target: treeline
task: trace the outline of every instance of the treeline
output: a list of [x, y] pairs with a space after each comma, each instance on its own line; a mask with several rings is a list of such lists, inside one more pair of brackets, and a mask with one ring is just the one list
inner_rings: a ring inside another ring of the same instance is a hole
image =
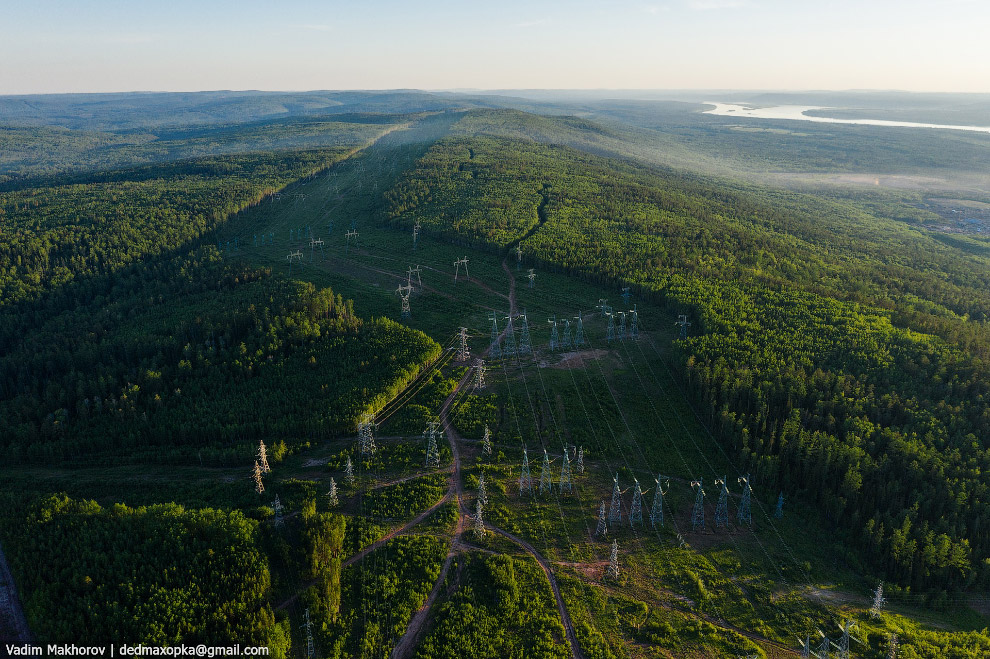
[[209, 509], [187, 510], [172, 503], [132, 509], [121, 504], [105, 509], [91, 501], [75, 501], [63, 495], [52, 495], [32, 505], [23, 519], [13, 520], [9, 511], [3, 527], [5, 552], [15, 573], [28, 619], [39, 642], [105, 645], [108, 641], [156, 645], [236, 643], [269, 646], [274, 657], [284, 656], [289, 644], [288, 628], [277, 622], [267, 599], [270, 581], [267, 559], [254, 545], [256, 523], [237, 513]]
[[[70, 181], [0, 193], [0, 309], [17, 302], [37, 300], [41, 294], [84, 278], [111, 273], [137, 260], [166, 254], [213, 230], [234, 213], [253, 204], [295, 180], [329, 166], [345, 152], [341, 149], [213, 157], [147, 166], [80, 177]], [[48, 301], [58, 306], [59, 298]]]
[[80, 292], [71, 307], [42, 314], [7, 315], [11, 327], [25, 329], [8, 335], [9, 349], [0, 362], [0, 406], [3, 444], [9, 461], [54, 461], [97, 455], [130, 455], [132, 459], [179, 459], [228, 463], [244, 457], [243, 444], [278, 436], [288, 441], [350, 432], [359, 414], [379, 408], [418, 373], [420, 365], [438, 357], [441, 348], [422, 333], [385, 319], [364, 321], [354, 316], [351, 304], [329, 290], [275, 277], [270, 272], [224, 262], [215, 248], [207, 246], [183, 255], [130, 266], [109, 279], [93, 279], [88, 284], [104, 289]]
[[[389, 196], [390, 216], [397, 225], [419, 220], [430, 231], [500, 249], [522, 237], [523, 256], [531, 263], [611, 284], [624, 281], [638, 292], [693, 318], [692, 338], [679, 344], [691, 387], [712, 425], [737, 447], [740, 467], [753, 470], [764, 487], [799, 491], [820, 504], [828, 522], [847, 531], [888, 578], [906, 587], [937, 593], [990, 583], [985, 472], [990, 458], [984, 439], [990, 435], [988, 403], [990, 342], [985, 321], [990, 311], [990, 261], [942, 244], [895, 221], [869, 216], [846, 205], [794, 193], [748, 189], [523, 140], [452, 137], [437, 143]], [[546, 223], [537, 225], [541, 191], [548, 195]]]

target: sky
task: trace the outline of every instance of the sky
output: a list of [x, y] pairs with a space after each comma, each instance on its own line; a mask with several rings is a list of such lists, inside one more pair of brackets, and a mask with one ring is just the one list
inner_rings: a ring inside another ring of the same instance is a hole
[[915, 91], [990, 92], [990, 1], [984, 0], [817, 0], [515, 1], [400, 2], [385, 0], [339, 1], [174, 0], [154, 2], [127, 0], [0, 0], [0, 94], [131, 91], [371, 89], [795, 89], [894, 89]]

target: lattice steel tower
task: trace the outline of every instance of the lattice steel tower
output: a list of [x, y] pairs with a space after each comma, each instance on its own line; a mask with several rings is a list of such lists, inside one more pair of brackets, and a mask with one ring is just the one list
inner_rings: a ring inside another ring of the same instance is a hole
[[721, 485], [718, 501], [716, 506], [714, 522], [716, 528], [724, 528], [728, 526], [728, 492], [726, 484], [726, 478], [724, 477], [715, 481], [716, 486]]
[[532, 495], [533, 493], [533, 484], [530, 472], [527, 449], [524, 446], [523, 453], [524, 453], [519, 485], [520, 487], [520, 497], [525, 491]]
[[629, 521], [631, 526], [638, 524], [642, 525], [643, 521], [642, 512], [642, 504], [643, 494], [638, 479], [634, 479], [634, 492], [629, 517]]
[[650, 518], [651, 524], [654, 529], [658, 526], [664, 527], [664, 512], [663, 508], [664, 504], [663, 498], [665, 494], [663, 488], [665, 483], [669, 491], [669, 477], [659, 474], [655, 480], [656, 484], [655, 493], [651, 509]]
[[467, 341], [467, 335], [468, 329], [465, 327], [461, 327], [458, 336], [458, 348], [455, 357], [455, 361], [467, 362], [470, 358], [470, 350]]
[[618, 483], [618, 475], [616, 474], [614, 478], [614, 484], [608, 520], [610, 524], [621, 522], [621, 494]]
[[743, 491], [739, 507], [737, 513], [737, 520], [740, 525], [752, 525], [751, 502], [751, 494], [750, 475], [748, 474], [743, 477], [738, 478], [738, 482], [743, 485]]
[[532, 353], [532, 349], [527, 316], [525, 310], [520, 316], [522, 323], [518, 352], [519, 355], [528, 355]]
[[497, 314], [494, 312], [489, 314], [492, 324], [491, 335], [491, 339], [489, 351], [489, 355], [493, 358], [499, 358], [502, 354], [500, 338], [500, 334], [497, 327]]
[[692, 530], [695, 531], [703, 530], [705, 525], [704, 504], [704, 493], [702, 483], [703, 479], [699, 479], [691, 483], [692, 488], [697, 488], [697, 492], [695, 502], [692, 513]]
[[598, 537], [604, 537], [607, 533], [606, 508], [605, 502], [603, 499], [600, 504], [596, 534]]
[[544, 457], [541, 474], [540, 492], [541, 496], [544, 492], [552, 490], [552, 479], [550, 469], [550, 460], [545, 448], [544, 450]]
[[565, 492], [572, 492], [571, 470], [569, 457], [567, 448], [565, 445], [561, 469], [560, 480], [559, 484], [561, 493]]

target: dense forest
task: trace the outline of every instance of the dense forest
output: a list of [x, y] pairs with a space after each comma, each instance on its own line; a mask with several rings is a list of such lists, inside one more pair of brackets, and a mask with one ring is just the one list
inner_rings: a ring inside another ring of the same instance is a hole
[[[905, 588], [940, 593], [990, 581], [990, 535], [985, 527], [987, 486], [979, 476], [990, 467], [990, 455], [980, 439], [990, 434], [987, 324], [990, 302], [987, 259], [948, 246], [900, 223], [869, 216], [854, 207], [795, 193], [713, 185], [701, 177], [612, 160], [567, 148], [514, 138], [453, 136], [437, 143], [389, 196], [392, 223], [406, 225], [419, 220], [426, 231], [498, 250], [519, 240], [529, 262], [604, 282], [626, 282], [696, 321], [689, 339], [676, 343], [691, 386], [712, 424], [736, 449], [763, 487], [800, 491], [821, 505], [826, 522], [846, 530], [887, 576]], [[488, 115], [474, 114], [456, 132], [479, 134]]]

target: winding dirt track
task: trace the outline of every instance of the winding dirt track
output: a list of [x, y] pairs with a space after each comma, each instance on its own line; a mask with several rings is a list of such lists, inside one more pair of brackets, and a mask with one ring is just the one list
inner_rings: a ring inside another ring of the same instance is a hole
[[13, 578], [4, 555], [0, 547], [0, 642], [16, 645], [30, 644], [33, 640], [21, 607]]

